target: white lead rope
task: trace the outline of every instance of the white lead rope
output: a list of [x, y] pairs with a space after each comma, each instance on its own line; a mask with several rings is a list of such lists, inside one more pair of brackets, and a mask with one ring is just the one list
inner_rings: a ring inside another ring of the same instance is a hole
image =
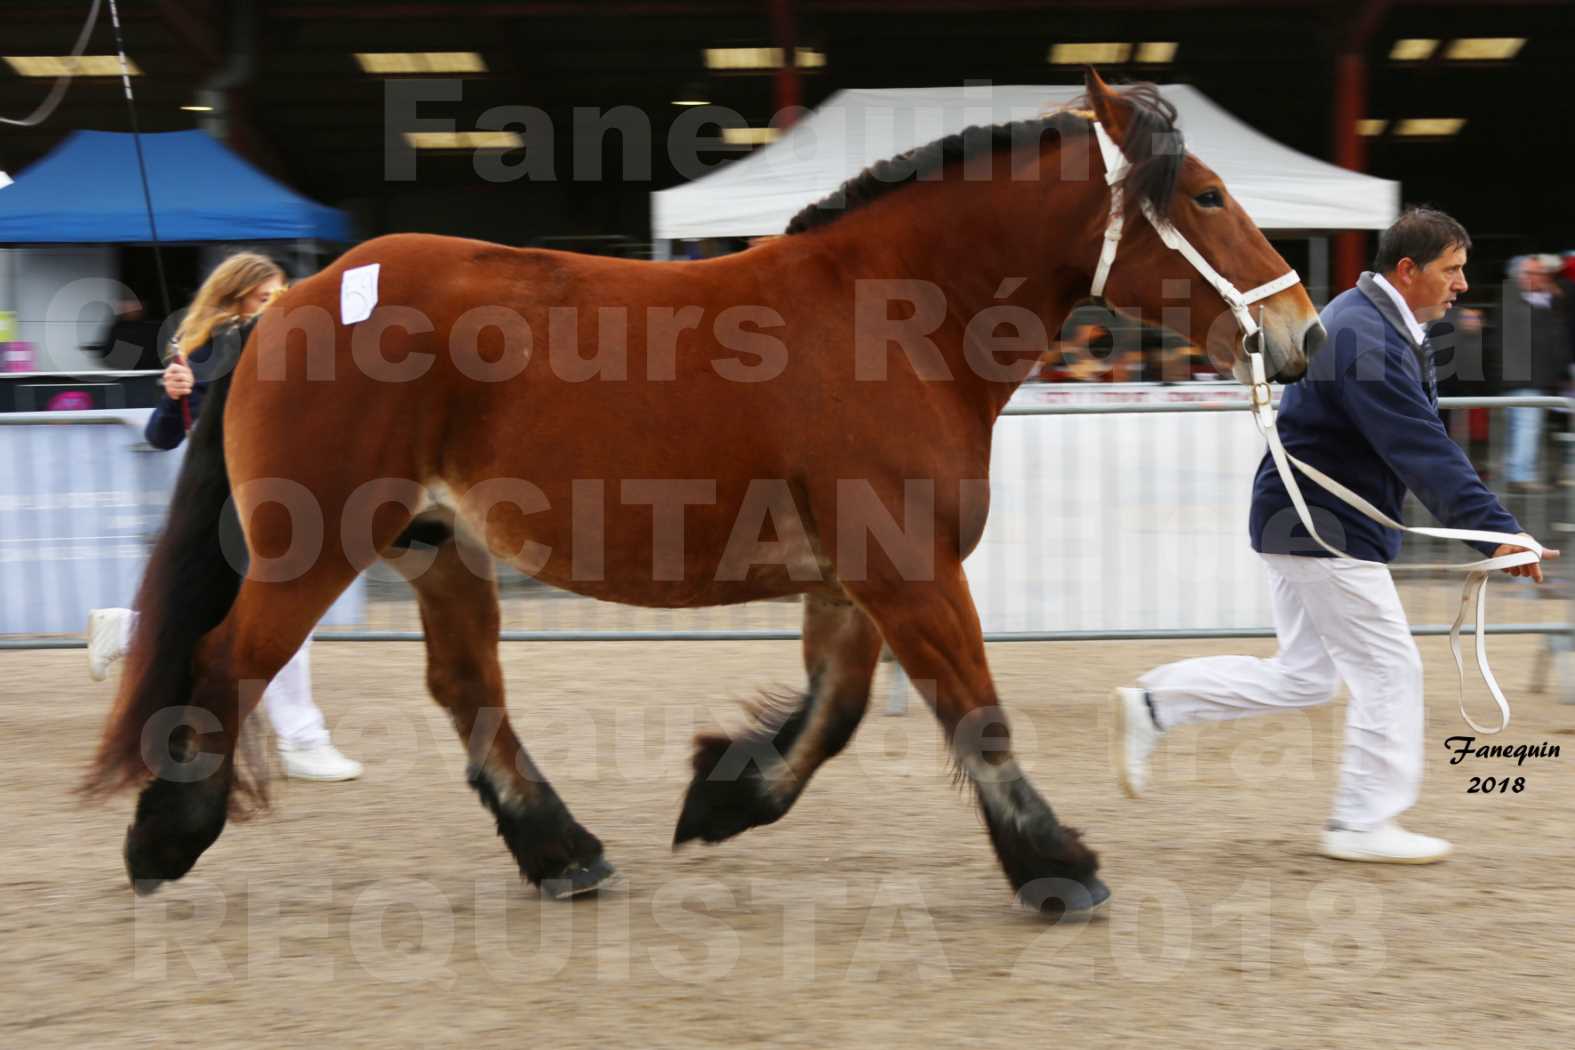
[[[1450, 648], [1457, 666], [1460, 715], [1477, 734], [1493, 735], [1503, 731], [1510, 722], [1510, 707], [1490, 668], [1485, 648], [1485, 586], [1491, 572], [1539, 562], [1545, 549], [1528, 534], [1514, 535], [1487, 531], [1425, 527], [1407, 527], [1389, 517], [1357, 493], [1285, 451], [1277, 432], [1276, 417], [1261, 352], [1248, 352], [1252, 373], [1252, 415], [1266, 439], [1278, 472], [1307, 534], [1326, 550], [1338, 557], [1350, 557], [1320, 537], [1290, 466], [1300, 469], [1308, 478], [1373, 521], [1399, 531], [1438, 538], [1515, 545], [1526, 550], [1466, 563], [1442, 563], [1408, 566], [1416, 569], [1458, 571], [1468, 573], [1459, 609], [1450, 631]], [[1464, 665], [1459, 642], [1460, 631], [1471, 606], [1475, 606], [1475, 651], [1477, 667], [1500, 713], [1500, 724], [1494, 729], [1477, 723], [1466, 710]]]

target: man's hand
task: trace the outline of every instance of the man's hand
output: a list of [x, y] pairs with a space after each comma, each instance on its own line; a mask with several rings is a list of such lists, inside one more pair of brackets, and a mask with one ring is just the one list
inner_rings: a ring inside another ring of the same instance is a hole
[[180, 399], [189, 395], [194, 388], [194, 375], [189, 366], [179, 360], [174, 360], [168, 365], [163, 374], [163, 384], [168, 395], [174, 399]]
[[[1544, 580], [1540, 562], [1532, 562], [1527, 564], [1506, 568], [1501, 571], [1513, 576], [1529, 577], [1539, 584]], [[1497, 557], [1529, 550], [1530, 548], [1509, 544], [1501, 544], [1493, 553], [1493, 557]], [[1546, 561], [1557, 559], [1560, 555], [1559, 549], [1544, 548], [1541, 560]]]

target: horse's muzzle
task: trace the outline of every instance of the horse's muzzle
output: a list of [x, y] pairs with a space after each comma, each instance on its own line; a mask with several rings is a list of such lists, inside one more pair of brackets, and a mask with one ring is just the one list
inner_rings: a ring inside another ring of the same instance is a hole
[[1271, 345], [1267, 364], [1273, 367], [1270, 378], [1276, 382], [1289, 383], [1300, 380], [1307, 372], [1314, 355], [1321, 350], [1328, 336], [1320, 321], [1315, 316], [1302, 330], [1294, 348], [1286, 346], [1277, 349]]

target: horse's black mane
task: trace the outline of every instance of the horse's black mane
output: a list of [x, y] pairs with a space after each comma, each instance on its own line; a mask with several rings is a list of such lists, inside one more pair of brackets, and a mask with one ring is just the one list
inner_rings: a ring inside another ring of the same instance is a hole
[[[874, 164], [846, 182], [826, 198], [801, 210], [789, 223], [785, 232], [790, 235], [816, 229], [916, 181], [936, 179], [943, 168], [1009, 149], [1040, 149], [1046, 133], [1064, 138], [1072, 134], [1090, 134], [1086, 97], [1044, 117], [993, 125], [971, 127]], [[1183, 138], [1175, 126], [1176, 110], [1152, 83], [1126, 86], [1119, 94], [1132, 105], [1133, 115], [1122, 146], [1132, 167], [1123, 184], [1129, 203], [1146, 200], [1162, 215], [1168, 212], [1184, 155]]]

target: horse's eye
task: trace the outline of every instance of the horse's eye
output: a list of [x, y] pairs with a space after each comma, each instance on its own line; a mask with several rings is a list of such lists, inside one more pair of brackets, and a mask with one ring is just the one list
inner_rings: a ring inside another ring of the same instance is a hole
[[1224, 204], [1223, 196], [1218, 189], [1209, 189], [1195, 196], [1194, 200], [1200, 206], [1206, 208], [1221, 208]]

